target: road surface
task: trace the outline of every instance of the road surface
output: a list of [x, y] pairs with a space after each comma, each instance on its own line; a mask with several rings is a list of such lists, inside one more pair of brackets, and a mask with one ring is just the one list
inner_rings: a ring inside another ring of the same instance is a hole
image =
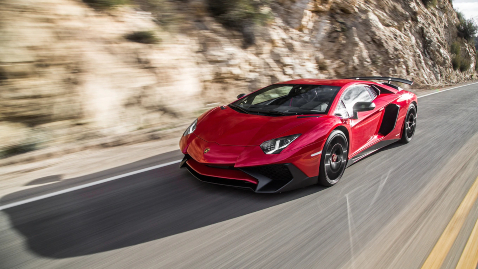
[[[478, 83], [419, 98], [417, 131], [412, 142], [406, 145], [394, 144], [364, 159], [348, 168], [339, 184], [330, 188], [315, 186], [287, 193], [270, 195], [256, 194], [249, 191], [207, 184], [198, 181], [185, 170], [180, 170], [176, 161], [181, 159], [180, 151], [170, 152], [121, 167], [62, 182], [37, 187], [5, 196], [0, 201], [0, 268], [421, 268], [478, 176]], [[472, 200], [456, 238], [452, 238], [450, 247], [443, 259], [442, 268], [455, 268], [464, 250], [478, 216], [478, 203]], [[54, 193], [47, 198], [37, 198]]]

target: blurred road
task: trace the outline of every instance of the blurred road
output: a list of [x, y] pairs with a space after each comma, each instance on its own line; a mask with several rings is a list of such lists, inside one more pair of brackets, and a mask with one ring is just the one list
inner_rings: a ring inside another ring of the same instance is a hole
[[[413, 141], [406, 145], [394, 144], [349, 167], [338, 185], [326, 189], [316, 186], [288, 193], [269, 195], [256, 194], [247, 191], [201, 183], [184, 170], [179, 170], [177, 163], [86, 188], [0, 210], [0, 268], [138, 268], [420, 268], [441, 235], [478, 175], [478, 84], [419, 98], [417, 131]], [[180, 152], [171, 152], [128, 165], [75, 179], [43, 186], [5, 196], [0, 202], [3, 206], [29, 198], [58, 191], [148, 167], [181, 159]], [[475, 202], [441, 268], [455, 268], [478, 216], [478, 206]]]

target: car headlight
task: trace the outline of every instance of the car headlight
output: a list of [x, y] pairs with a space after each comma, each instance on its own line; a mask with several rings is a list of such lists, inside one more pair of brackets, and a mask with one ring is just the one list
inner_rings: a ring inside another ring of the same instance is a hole
[[292, 135], [284, 137], [274, 139], [263, 142], [260, 146], [264, 153], [267, 154], [277, 154], [279, 153], [288, 146], [296, 139], [302, 134], [294, 134], [296, 135]]
[[197, 126], [197, 118], [186, 130], [183, 134], [183, 136], [189, 135], [190, 134], [194, 132]]

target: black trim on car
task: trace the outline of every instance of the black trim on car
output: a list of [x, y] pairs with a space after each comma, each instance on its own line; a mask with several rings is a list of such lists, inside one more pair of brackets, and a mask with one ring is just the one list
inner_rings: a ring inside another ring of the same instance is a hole
[[401, 139], [392, 139], [390, 140], [383, 140], [377, 143], [366, 149], [357, 155], [353, 157], [348, 161], [347, 166], [348, 167], [362, 159], [375, 152], [380, 149], [396, 142], [400, 140]]
[[[317, 184], [318, 180], [318, 177], [308, 177], [298, 168], [294, 165], [289, 163], [283, 164], [276, 164], [261, 166], [247, 167], [233, 168], [241, 171], [258, 180], [258, 184], [256, 184], [242, 180], [236, 180], [210, 176], [201, 175], [189, 166], [187, 162], [191, 157], [186, 154], [181, 163], [180, 167], [184, 167], [195, 177], [201, 181], [214, 184], [242, 188], [250, 189], [258, 193], [273, 193], [282, 192]], [[221, 169], [229, 169], [224, 167]]]
[[324, 116], [322, 115], [318, 116], [320, 115], [314, 115], [312, 116], [297, 116], [297, 118], [316, 118]]
[[381, 125], [379, 131], [380, 134], [384, 136], [388, 135], [391, 132], [395, 129], [400, 109], [400, 106], [395, 104], [390, 104], [385, 107], [385, 111], [383, 116]]
[[186, 164], [185, 166], [190, 173], [199, 180], [204, 182], [209, 183], [220, 185], [235, 187], [240, 188], [246, 188], [255, 191], [256, 187], [256, 184], [249, 182], [241, 180], [237, 180], [208, 176], [202, 175], [198, 173], [188, 165]]
[[293, 164], [288, 163], [286, 164], [273, 164], [276, 165], [281, 165], [290, 172], [291, 178], [287, 180], [287, 178], [282, 178], [282, 180], [277, 178], [271, 178], [271, 176], [260, 172], [256, 167], [242, 167], [238, 169], [257, 179], [258, 183], [256, 190], [256, 192], [261, 193], [271, 193], [282, 192], [304, 187], [318, 183], [318, 177], [308, 177], [299, 169]]
[[183, 168], [186, 164], [187, 161], [193, 157], [190, 157], [187, 153], [183, 158], [179, 165], [179, 168]]
[[349, 78], [347, 79], [362, 80], [368, 81], [371, 80], [377, 80], [388, 81], [388, 83], [392, 82], [390, 81], [402, 83], [410, 85], [413, 85], [413, 81], [408, 80], [400, 78], [388, 77], [371, 76], [369, 77], [355, 77]]

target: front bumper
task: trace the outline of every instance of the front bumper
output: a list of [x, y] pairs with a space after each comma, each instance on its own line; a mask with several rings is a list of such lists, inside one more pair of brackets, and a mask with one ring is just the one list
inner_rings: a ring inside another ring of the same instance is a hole
[[226, 165], [218, 165], [199, 162], [189, 155], [185, 155], [180, 164], [180, 168], [184, 167], [188, 169], [190, 173], [198, 179], [205, 182], [222, 185], [250, 189], [258, 193], [274, 193], [292, 190], [315, 184], [318, 182], [318, 177], [309, 177], [293, 164], [289, 163], [235, 168], [234, 164]]

